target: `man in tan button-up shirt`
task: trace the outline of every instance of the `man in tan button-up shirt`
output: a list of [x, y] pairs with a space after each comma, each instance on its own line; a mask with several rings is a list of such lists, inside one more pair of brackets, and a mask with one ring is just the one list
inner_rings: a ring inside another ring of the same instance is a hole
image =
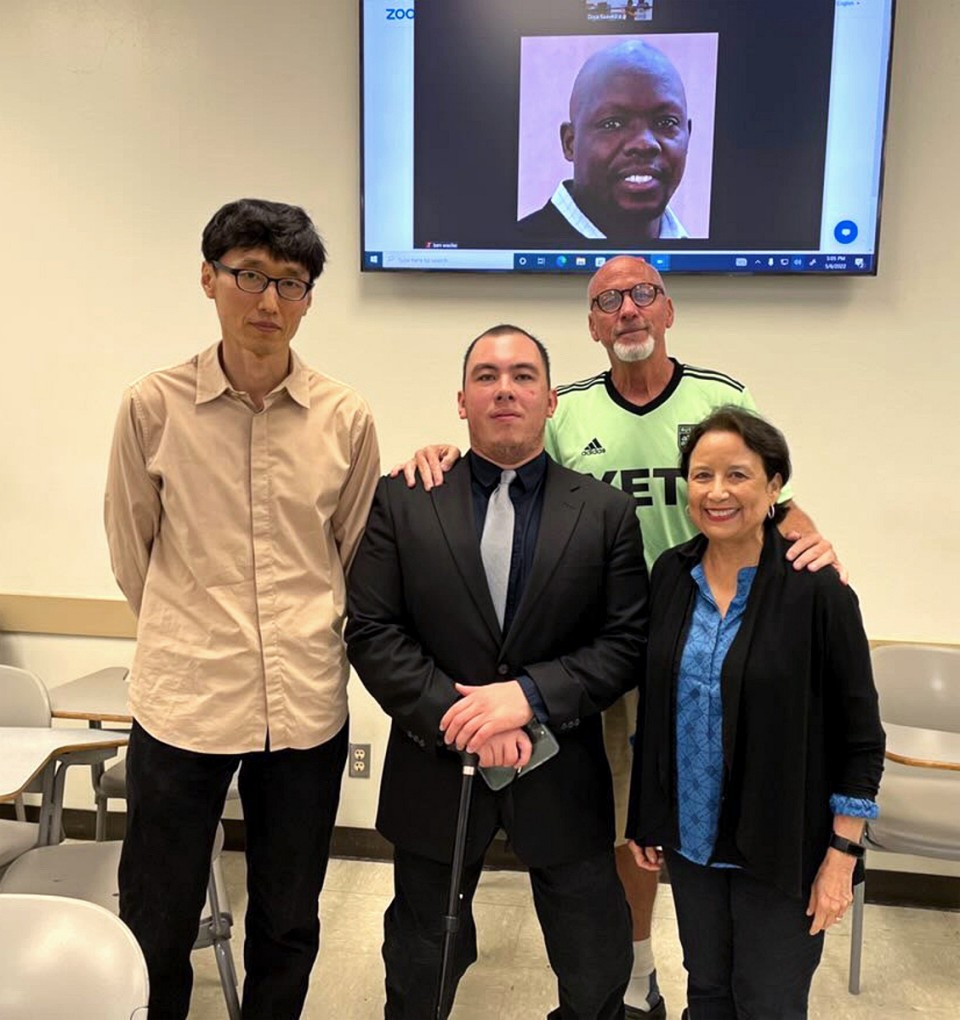
[[137, 648], [129, 684], [134, 723], [127, 760], [128, 823], [120, 870], [120, 912], [144, 948], [150, 973], [152, 1020], [187, 1017], [192, 979], [189, 958], [203, 901], [213, 839], [230, 779], [237, 766], [247, 832], [248, 885], [243, 1016], [281, 1020], [300, 1016], [320, 938], [317, 912], [347, 749], [346, 659], [341, 638], [346, 574], [360, 538], [380, 469], [370, 409], [352, 389], [305, 366], [290, 348], [326, 259], [322, 241], [303, 209], [255, 199], [224, 205], [204, 230], [201, 287], [217, 307], [222, 340], [183, 364], [150, 374], [130, 387], [123, 398], [113, 441], [105, 502], [105, 520], [114, 573], [138, 620]]

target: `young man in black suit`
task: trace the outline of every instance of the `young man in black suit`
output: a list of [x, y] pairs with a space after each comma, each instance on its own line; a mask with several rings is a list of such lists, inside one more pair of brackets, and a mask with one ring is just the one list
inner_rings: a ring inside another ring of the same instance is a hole
[[[536, 909], [558, 985], [559, 1006], [549, 1015], [556, 1020], [616, 1020], [631, 967], [631, 923], [613, 857], [614, 818], [610, 772], [604, 752], [600, 712], [638, 682], [643, 661], [647, 579], [632, 499], [601, 482], [558, 466], [543, 451], [543, 430], [556, 405], [546, 352], [535, 338], [513, 326], [499, 326], [483, 334], [468, 348], [458, 405], [470, 432], [471, 452], [450, 471], [442, 488], [409, 490], [402, 478], [381, 480], [350, 579], [347, 633], [348, 654], [363, 682], [393, 719], [380, 794], [377, 829], [395, 845], [395, 897], [385, 916], [386, 1020], [419, 1020], [433, 1015], [461, 775], [457, 748], [476, 752], [482, 765], [522, 766], [531, 751], [525, 725], [538, 720], [554, 733], [561, 748], [555, 757], [496, 793], [477, 782], [468, 827], [461, 927], [454, 952], [454, 981], [443, 1015], [451, 1009], [456, 983], [477, 955], [471, 904], [487, 847], [502, 826], [519, 858], [529, 867]], [[511, 551], [503, 589], [490, 572], [484, 527], [501, 490], [513, 508]]]

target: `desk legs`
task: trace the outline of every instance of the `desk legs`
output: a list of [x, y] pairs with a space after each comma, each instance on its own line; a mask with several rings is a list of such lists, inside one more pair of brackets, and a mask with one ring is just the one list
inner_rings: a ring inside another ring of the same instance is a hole
[[[101, 783], [105, 770], [102, 760], [91, 765], [91, 779], [95, 800], [95, 842], [103, 842], [106, 838], [107, 806], [107, 798], [101, 791]], [[93, 729], [102, 729], [102, 723], [98, 720], [91, 720], [88, 725]]]
[[102, 773], [104, 761], [117, 756], [117, 749], [112, 747], [101, 747], [66, 752], [57, 760], [48, 764], [43, 775], [43, 790], [39, 825], [38, 846], [46, 846], [58, 844], [61, 840], [64, 789], [67, 769], [72, 765], [87, 764], [94, 768], [99, 767]]
[[41, 803], [39, 817], [37, 846], [49, 846], [54, 841], [50, 839], [51, 821], [53, 813], [55, 778], [57, 765], [55, 761], [47, 764], [43, 771]]

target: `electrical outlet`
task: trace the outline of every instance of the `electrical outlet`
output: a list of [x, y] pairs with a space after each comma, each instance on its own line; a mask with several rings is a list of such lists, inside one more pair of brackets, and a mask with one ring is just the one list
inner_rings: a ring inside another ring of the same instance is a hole
[[349, 748], [348, 763], [349, 775], [354, 778], [369, 778], [371, 766], [371, 744], [356, 744], [350, 743]]

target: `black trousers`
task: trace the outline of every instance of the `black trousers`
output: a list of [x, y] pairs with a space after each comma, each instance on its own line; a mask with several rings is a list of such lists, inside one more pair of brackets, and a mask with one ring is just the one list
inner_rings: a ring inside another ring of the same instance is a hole
[[[550, 1020], [618, 1020], [624, 1016], [623, 995], [633, 966], [630, 913], [617, 874], [612, 850], [586, 860], [548, 868], [530, 868], [532, 892], [550, 963], [558, 979], [559, 1007], [549, 1014]], [[395, 897], [385, 914], [383, 956], [386, 968], [386, 994], [385, 1020], [432, 1020], [438, 987], [442, 944], [442, 918], [446, 911], [452, 867], [396, 848], [394, 864]], [[465, 867], [460, 927], [455, 944], [453, 978], [443, 1014], [449, 1015], [459, 980], [477, 957], [476, 930], [472, 913], [472, 902], [482, 868], [482, 858]]]
[[695, 864], [672, 850], [665, 852], [677, 914], [678, 927], [688, 978], [687, 1000], [690, 1020], [802, 1020], [807, 1017], [807, 1003], [811, 980], [822, 955], [823, 933], [809, 935], [811, 920], [805, 913], [807, 902], [792, 898], [741, 869], [719, 869]]
[[239, 755], [201, 754], [177, 748], [155, 739], [134, 721], [127, 756], [127, 828], [119, 869], [120, 916], [133, 932], [144, 951], [150, 976], [150, 1020], [186, 1020], [193, 978], [190, 957], [205, 896], [213, 842], [231, 777], [240, 764], [239, 787], [246, 825], [248, 901], [244, 952], [245, 978], [242, 1000], [243, 1020], [292, 1020], [300, 1016], [319, 944], [318, 900], [325, 876], [347, 750], [348, 726], [326, 743], [307, 750], [264, 751]]

